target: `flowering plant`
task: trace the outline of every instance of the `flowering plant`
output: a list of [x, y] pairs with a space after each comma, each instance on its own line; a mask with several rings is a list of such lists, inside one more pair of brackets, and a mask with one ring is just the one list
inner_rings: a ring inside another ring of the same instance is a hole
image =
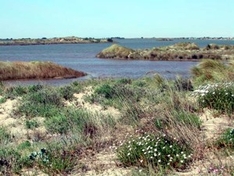
[[217, 143], [219, 147], [228, 147], [232, 149], [234, 149], [234, 128], [230, 129], [229, 127], [222, 135], [218, 140]]
[[126, 166], [135, 165], [146, 167], [150, 164], [154, 166], [171, 167], [176, 168], [180, 168], [184, 167], [189, 160], [191, 160], [192, 154], [191, 156], [191, 152], [187, 146], [183, 146], [179, 144], [179, 142], [174, 139], [172, 139], [165, 135], [159, 136], [148, 135], [144, 135], [144, 136], [137, 137], [133, 137], [124, 143], [121, 144], [117, 149], [117, 155], [120, 161]]
[[229, 83], [211, 84], [209, 84], [204, 86], [200, 86], [198, 89], [193, 92], [193, 95], [197, 96], [200, 107], [204, 108], [206, 107], [215, 109], [222, 112], [232, 113], [234, 110], [234, 83], [232, 82]]

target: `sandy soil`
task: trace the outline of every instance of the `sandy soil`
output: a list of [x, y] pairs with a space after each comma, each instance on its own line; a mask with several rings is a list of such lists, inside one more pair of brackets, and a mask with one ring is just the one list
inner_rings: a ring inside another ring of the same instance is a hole
[[[118, 176], [127, 175], [131, 172], [131, 168], [125, 168], [119, 167], [116, 158], [115, 153], [113, 148], [109, 148], [102, 151], [98, 153], [94, 153], [91, 157], [83, 158], [81, 162], [86, 163], [87, 167], [87, 171], [83, 175], [92, 176], [90, 175], [109, 176]], [[33, 133], [38, 132], [46, 134], [46, 130], [42, 127], [37, 129], [33, 131], [26, 129], [24, 123], [25, 118], [15, 118], [12, 112], [17, 107], [17, 103], [19, 99], [13, 100], [8, 100], [4, 103], [0, 104], [0, 126], [6, 127], [15, 138], [17, 138], [19, 142], [24, 141], [30, 139], [35, 141]], [[221, 115], [217, 115], [213, 112], [209, 110], [205, 110], [200, 116], [200, 117], [203, 122], [201, 134], [205, 142], [211, 141], [218, 137], [222, 132], [224, 130], [229, 127], [233, 127], [234, 121], [225, 116]], [[183, 172], [178, 172], [175, 174], [180, 175], [192, 176], [195, 175], [208, 175], [213, 173], [208, 173], [208, 168], [213, 167], [216, 165], [231, 165], [234, 161], [234, 156], [227, 157], [223, 156], [219, 158], [212, 150], [212, 152], [207, 149], [204, 152], [204, 159], [194, 162], [191, 167], [187, 171]], [[121, 115], [119, 111], [113, 108], [108, 108], [104, 109], [100, 105], [92, 104], [88, 103], [84, 101], [84, 96], [92, 91], [87, 88], [86, 92], [74, 95], [76, 99], [75, 102], [66, 102], [68, 106], [76, 104], [94, 113], [96, 112], [106, 114], [110, 114], [118, 119]], [[120, 130], [128, 129], [123, 133], [119, 134], [115, 134], [117, 138], [123, 139], [123, 135], [122, 137], [121, 134], [126, 134], [132, 130], [125, 127], [119, 127]], [[24, 172], [28, 175], [32, 175], [36, 172], [27, 171]], [[42, 123], [44, 118], [40, 118]], [[74, 175], [81, 175], [83, 174], [71, 174]]]
[[[229, 167], [227, 166], [232, 166], [234, 162], [234, 155], [226, 157], [227, 156], [222, 156], [217, 152], [219, 151], [212, 151], [208, 149], [210, 148], [205, 148], [203, 152], [204, 155], [202, 160], [199, 160], [194, 162], [189, 170], [185, 172], [181, 173], [182, 172], [177, 172], [178, 175], [186, 176], [203, 175], [201, 176], [212, 175], [226, 175], [222, 173], [222, 168], [219, 167], [221, 166], [225, 167], [223, 166]], [[201, 137], [205, 141], [201, 141], [204, 143], [208, 143], [213, 141], [219, 137], [220, 135], [225, 129], [233, 127], [234, 123], [234, 120], [232, 120], [226, 116], [224, 115], [218, 115], [216, 114], [217, 112], [212, 111], [208, 109], [205, 109], [203, 113], [199, 116], [202, 121], [202, 126]]]
[[[26, 128], [25, 121], [26, 119], [23, 117], [19, 118], [15, 117], [14, 113], [13, 112], [16, 108], [17, 107], [19, 98], [17, 99], [12, 100], [8, 99], [5, 103], [0, 104], [0, 126], [7, 128], [7, 129], [10, 133], [12, 137], [14, 137], [18, 144], [24, 141], [28, 140], [32, 142], [38, 140], [38, 134], [42, 135], [46, 135], [46, 131], [45, 127], [42, 126], [37, 128], [33, 130], [29, 129]], [[40, 117], [36, 117], [38, 122], [43, 124], [44, 118]]]

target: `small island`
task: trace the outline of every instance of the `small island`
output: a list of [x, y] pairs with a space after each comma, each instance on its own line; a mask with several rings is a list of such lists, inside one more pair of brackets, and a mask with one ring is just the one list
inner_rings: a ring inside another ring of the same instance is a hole
[[178, 61], [183, 60], [181, 61], [192, 60], [197, 60], [206, 58], [207, 59], [221, 59], [225, 60], [232, 59], [234, 58], [234, 46], [232, 45], [222, 45], [210, 44], [203, 48], [198, 47], [195, 43], [185, 42], [183, 43], [177, 43], [173, 45], [162, 47], [156, 47], [149, 49], [133, 49], [122, 46], [117, 44], [113, 44], [113, 45], [103, 50], [95, 56], [99, 58], [120, 59], [145, 60], [161, 60]]
[[47, 37], [32, 39], [34, 38], [28, 38], [14, 39], [10, 38], [4, 39], [0, 39], [0, 46], [11, 45], [42, 45], [59, 44], [78, 44], [95, 43], [107, 43], [112, 42], [114, 41], [110, 38], [99, 39], [93, 38], [83, 38], [72, 36], [70, 37], [63, 37], [45, 38]]
[[0, 64], [0, 81], [9, 80], [30, 79], [63, 79], [76, 78], [84, 76], [88, 75], [87, 74], [83, 72], [74, 70], [73, 69], [64, 67], [51, 62], [42, 61], [38, 61], [24, 62], [20, 61], [10, 62], [6, 61], [6, 62], [1, 61]]

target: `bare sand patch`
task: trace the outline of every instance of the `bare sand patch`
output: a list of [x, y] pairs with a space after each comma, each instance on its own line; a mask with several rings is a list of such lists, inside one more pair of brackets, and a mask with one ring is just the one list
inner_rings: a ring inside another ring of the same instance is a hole
[[[32, 142], [37, 140], [39, 133], [41, 136], [45, 136], [46, 134], [46, 130], [44, 126], [41, 126], [37, 128], [33, 129], [27, 129], [25, 125], [25, 123], [26, 119], [24, 117], [16, 118], [13, 113], [13, 112], [17, 107], [20, 98], [12, 100], [8, 99], [7, 99], [5, 103], [0, 104], [0, 126], [5, 127], [8, 131], [10, 134], [18, 144], [26, 140], [31, 140]], [[43, 123], [44, 119], [45, 118], [39, 117], [35, 117], [35, 118], [39, 123]]]
[[95, 113], [93, 114], [97, 113], [105, 115], [109, 115], [116, 119], [118, 119], [121, 115], [121, 113], [116, 108], [112, 107], [104, 107], [99, 104], [92, 104], [86, 101], [85, 100], [85, 96], [90, 95], [93, 93], [92, 87], [87, 87], [85, 91], [77, 94], [74, 94], [75, 100], [72, 102], [70, 102], [68, 101], [64, 103], [69, 106], [71, 105], [86, 109], [87, 110], [90, 112]]

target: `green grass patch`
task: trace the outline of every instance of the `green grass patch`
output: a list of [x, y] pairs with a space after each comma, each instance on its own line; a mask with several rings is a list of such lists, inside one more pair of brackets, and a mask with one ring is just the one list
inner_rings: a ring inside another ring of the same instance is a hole
[[10, 138], [12, 138], [10, 134], [5, 127], [0, 127], [0, 146], [3, 145], [5, 145], [9, 143], [9, 141], [10, 143], [12, 139]]

